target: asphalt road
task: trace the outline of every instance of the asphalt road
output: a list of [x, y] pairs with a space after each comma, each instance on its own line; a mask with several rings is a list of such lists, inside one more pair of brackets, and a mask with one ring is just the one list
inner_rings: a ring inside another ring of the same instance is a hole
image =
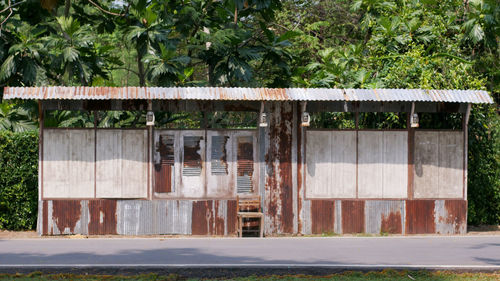
[[209, 267], [288, 267], [322, 267], [354, 269], [359, 268], [403, 268], [414, 269], [418, 268], [475, 269], [500, 270], [500, 236], [473, 236], [435, 237], [424, 236], [420, 237], [340, 237], [314, 238], [182, 238], [160, 238], [72, 239], [52, 239], [0, 240], [0, 268], [91, 267], [175, 267], [180, 268]]

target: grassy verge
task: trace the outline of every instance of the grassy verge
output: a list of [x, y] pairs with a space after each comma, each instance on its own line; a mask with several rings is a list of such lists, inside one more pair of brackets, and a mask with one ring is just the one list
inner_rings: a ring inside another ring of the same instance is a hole
[[163, 280], [166, 281], [191, 280], [233, 280], [240, 281], [247, 280], [252, 281], [256, 280], [273, 281], [285, 281], [316, 280], [324, 281], [337, 280], [354, 281], [369, 280], [373, 280], [377, 281], [382, 280], [428, 280], [432, 281], [471, 280], [487, 281], [500, 280], [500, 272], [492, 273], [456, 273], [443, 271], [439, 272], [419, 271], [400, 271], [387, 270], [380, 272], [370, 272], [366, 273], [358, 272], [347, 272], [325, 276], [298, 275], [262, 276], [252, 276], [227, 279], [223, 278], [215, 279], [199, 279], [185, 278], [174, 274], [165, 276], [155, 274], [135, 275], [126, 276], [120, 275], [86, 275], [64, 274], [43, 274], [36, 272], [29, 274], [0, 274], [0, 280], [81, 280], [128, 280], [151, 281]]

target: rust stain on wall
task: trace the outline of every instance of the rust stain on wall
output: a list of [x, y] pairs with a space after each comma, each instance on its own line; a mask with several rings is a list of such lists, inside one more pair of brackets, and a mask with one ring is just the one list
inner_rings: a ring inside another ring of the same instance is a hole
[[158, 150], [160, 157], [160, 163], [155, 163], [155, 192], [162, 193], [167, 193], [172, 191], [172, 177], [174, 162], [174, 135], [162, 135], [159, 137]]
[[[298, 233], [302, 233], [302, 220], [301, 216], [302, 208], [302, 203], [303, 199], [301, 195], [302, 185], [302, 155], [303, 151], [302, 146], [302, 141], [304, 136], [302, 127], [300, 124], [300, 118], [298, 118], [296, 126], [297, 126], [297, 207], [298, 229]], [[300, 103], [297, 103], [297, 111], [299, 115], [301, 111], [301, 107]]]
[[48, 203], [47, 201], [43, 201], [42, 210], [42, 216], [43, 220], [42, 227], [42, 234], [44, 235], [48, 235]]
[[392, 212], [387, 216], [384, 215], [386, 214], [382, 214], [381, 221], [381, 232], [385, 233], [398, 234], [402, 234], [401, 212]]
[[418, 234], [435, 233], [435, 221], [434, 210], [435, 204], [434, 200], [406, 200], [406, 217], [405, 234]]
[[220, 201], [216, 200], [218, 201], [214, 201], [214, 212], [215, 214], [214, 218], [215, 228], [214, 227], [215, 232], [211, 234], [220, 235], [224, 235], [225, 230], [224, 218], [224, 214], [219, 213], [219, 209]]
[[227, 234], [229, 235], [236, 234], [236, 230], [237, 212], [237, 204], [236, 200], [228, 200], [227, 203], [227, 212], [226, 216], [227, 230]]
[[250, 142], [239, 142], [238, 144], [237, 157], [238, 160], [237, 165], [237, 172], [238, 176], [250, 175], [250, 178], [253, 174], [254, 167], [253, 166], [254, 163], [253, 158], [253, 144]]
[[311, 228], [313, 234], [320, 234], [330, 232], [334, 232], [335, 214], [334, 215], [335, 209], [335, 201], [323, 200], [311, 200]]
[[[184, 161], [183, 163], [184, 167], [199, 168], [201, 169], [201, 156], [199, 152], [200, 150], [200, 145], [201, 137], [187, 137], [185, 135], [184, 140], [185, 140], [184, 147]], [[187, 141], [188, 138], [193, 138], [192, 141]], [[193, 139], [197, 139], [196, 141]]]
[[271, 111], [272, 112], [269, 124], [269, 144], [268, 151], [265, 158], [268, 172], [266, 183], [266, 197], [267, 211], [266, 215], [270, 222], [270, 232], [279, 233], [293, 233], [293, 222], [294, 218], [293, 207], [292, 165], [292, 136], [293, 110], [291, 103], [287, 103], [273, 104]]
[[463, 200], [445, 200], [445, 208], [447, 212], [447, 217], [445, 218], [445, 222], [454, 226], [455, 233], [460, 233], [460, 228], [466, 224], [467, 202]]
[[208, 225], [209, 209], [208, 204], [211, 210], [212, 201], [194, 201], [192, 209], [192, 235], [209, 235]]
[[90, 200], [88, 204], [89, 211], [90, 217], [88, 227], [89, 235], [94, 235], [117, 234], [117, 221], [116, 214], [117, 200]]
[[70, 233], [74, 233], [74, 231], [76, 224], [80, 219], [81, 215], [81, 204], [79, 200], [54, 200], [52, 202], [53, 208], [52, 217], [56, 224], [60, 233], [64, 232], [66, 228], [70, 228]]
[[365, 202], [361, 200], [359, 201], [347, 200], [343, 200], [341, 204], [342, 216], [342, 233], [361, 233], [365, 232], [365, 217], [364, 212]]

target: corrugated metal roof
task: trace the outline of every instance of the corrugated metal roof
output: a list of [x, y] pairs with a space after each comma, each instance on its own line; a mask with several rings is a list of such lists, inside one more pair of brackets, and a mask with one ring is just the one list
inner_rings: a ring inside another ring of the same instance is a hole
[[412, 102], [416, 101], [429, 102], [489, 103], [494, 103], [487, 91], [477, 90], [436, 90], [414, 89], [354, 89], [300, 88], [230, 88], [208, 87], [165, 88], [155, 87], [4, 87], [4, 99], [35, 99], [42, 100], [55, 99], [78, 100], [117, 100], [140, 99], [177, 100], [237, 100], [260, 101], [387, 101]]

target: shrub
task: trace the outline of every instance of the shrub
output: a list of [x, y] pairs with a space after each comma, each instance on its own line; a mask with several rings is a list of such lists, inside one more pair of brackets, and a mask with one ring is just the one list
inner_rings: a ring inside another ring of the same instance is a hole
[[35, 131], [18, 133], [14, 133], [9, 131], [0, 131], [0, 229], [15, 230], [20, 230], [35, 229], [36, 225], [37, 217], [38, 185], [38, 133]]

